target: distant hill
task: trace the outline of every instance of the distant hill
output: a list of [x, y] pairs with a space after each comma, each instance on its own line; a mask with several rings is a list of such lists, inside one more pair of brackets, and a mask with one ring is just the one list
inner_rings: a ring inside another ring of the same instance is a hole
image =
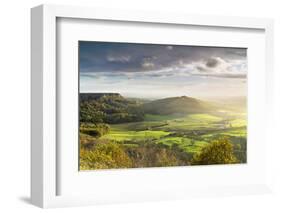
[[131, 122], [142, 121], [144, 118], [144, 114], [141, 106], [140, 108], [140, 103], [134, 100], [130, 100], [125, 98], [118, 93], [80, 93], [80, 122], [101, 123], [106, 123], [110, 124]]
[[88, 101], [100, 99], [100, 98], [108, 96], [106, 97], [120, 97], [122, 96], [118, 93], [80, 93], [80, 101]]
[[120, 123], [135, 122], [144, 120], [144, 114], [156, 114], [160, 115], [179, 114], [208, 113], [207, 112], [215, 111], [216, 107], [208, 102], [193, 98], [185, 96], [160, 99], [152, 101], [147, 100], [143, 101], [139, 99], [129, 98], [124, 97], [118, 93], [80, 93], [80, 121], [82, 122], [115, 124]]
[[169, 114], [181, 113], [185, 114], [200, 113], [208, 112], [214, 110], [214, 107], [206, 102], [193, 98], [185, 96], [180, 96], [182, 97], [174, 97], [161, 99], [153, 101], [143, 104], [143, 109], [145, 113], [154, 114], [166, 115]]

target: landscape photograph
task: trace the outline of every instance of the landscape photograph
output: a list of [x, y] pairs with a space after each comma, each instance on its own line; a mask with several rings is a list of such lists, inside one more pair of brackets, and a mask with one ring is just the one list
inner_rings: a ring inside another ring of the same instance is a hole
[[88, 170], [138, 168], [161, 167], [243, 164], [247, 163], [247, 48], [197, 46], [164, 44], [153, 44], [83, 41], [79, 41], [79, 171]]

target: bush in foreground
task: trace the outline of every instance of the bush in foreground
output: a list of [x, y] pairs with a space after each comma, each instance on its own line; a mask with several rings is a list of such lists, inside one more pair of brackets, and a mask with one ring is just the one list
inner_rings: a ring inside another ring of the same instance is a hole
[[80, 169], [83, 170], [102, 169], [123, 168], [127, 168], [132, 167], [132, 163], [130, 159], [127, 155], [123, 150], [121, 146], [113, 142], [110, 142], [106, 143], [102, 143], [95, 145], [95, 146], [92, 150], [88, 150], [83, 148], [80, 151]]
[[199, 165], [218, 164], [229, 164], [236, 163], [238, 162], [233, 152], [233, 146], [229, 140], [228, 138], [224, 137], [212, 142], [207, 146], [202, 149], [200, 153], [194, 155], [191, 164], [194, 165]]

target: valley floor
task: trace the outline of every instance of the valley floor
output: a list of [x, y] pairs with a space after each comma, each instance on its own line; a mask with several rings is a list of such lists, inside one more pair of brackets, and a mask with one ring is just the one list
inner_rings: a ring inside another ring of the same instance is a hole
[[[247, 135], [246, 113], [228, 112], [218, 112], [215, 114], [206, 114], [172, 115], [158, 115], [146, 114], [144, 121], [118, 124], [109, 124], [110, 128], [109, 132], [97, 138], [80, 129], [80, 134], [81, 146], [90, 147], [94, 146], [95, 144], [113, 142], [120, 145], [120, 146], [129, 156], [134, 154], [134, 158], [139, 156], [139, 150], [145, 149], [148, 153], [147, 146], [143, 146], [143, 144], [152, 144], [156, 147], [160, 147], [155, 152], [155, 148], [149, 148], [149, 151], [154, 150], [153, 153], [162, 152], [165, 148], [165, 155], [168, 155], [169, 150], [177, 150], [177, 154], [174, 156], [180, 156], [180, 163], [171, 164], [167, 163], [168, 166], [179, 165], [188, 165], [193, 155], [200, 152], [202, 148], [206, 146], [211, 142], [225, 136], [229, 139], [233, 146], [234, 153], [239, 163], [246, 163]], [[142, 164], [141, 160], [138, 159], [138, 163], [133, 163], [123, 167], [136, 167], [159, 166], [163, 164]], [[88, 166], [81, 166], [81, 169], [93, 169]], [[152, 157], [145, 155], [142, 157], [150, 158]], [[172, 160], [167, 157], [167, 161]], [[161, 159], [166, 157], [161, 156]], [[81, 149], [85, 151], [86, 149]]]

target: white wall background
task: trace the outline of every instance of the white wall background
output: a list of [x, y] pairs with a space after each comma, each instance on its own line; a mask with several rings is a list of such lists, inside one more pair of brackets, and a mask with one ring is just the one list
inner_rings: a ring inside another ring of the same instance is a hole
[[[0, 91], [1, 95], [0, 114], [0, 131], [1, 135], [0, 142], [0, 163], [1, 167], [0, 182], [0, 212], [37, 212], [41, 210], [29, 204], [29, 198], [30, 158], [29, 154], [30, 144], [30, 8], [43, 3], [70, 4], [72, 5], [105, 7], [159, 11], [166, 12], [182, 12], [194, 14], [207, 14], [275, 18], [275, 96], [276, 130], [278, 134], [281, 125], [278, 126], [281, 113], [281, 64], [279, 58], [281, 54], [281, 23], [280, 0], [261, 0], [257, 1], [243, 0], [174, 0], [85, 0], [76, 1], [72, 0], [41, 1], [37, 0], [9, 0], [1, 2], [0, 13], [0, 24], [1, 28], [0, 37]], [[272, 195], [249, 196], [217, 198], [207, 198], [179, 201], [114, 205], [74, 208], [66, 210], [69, 212], [81, 211], [86, 212], [145, 212], [218, 212], [281, 212], [281, 165], [281, 140], [276, 133], [273, 149], [275, 189]], [[64, 209], [46, 210], [60, 213]]]

